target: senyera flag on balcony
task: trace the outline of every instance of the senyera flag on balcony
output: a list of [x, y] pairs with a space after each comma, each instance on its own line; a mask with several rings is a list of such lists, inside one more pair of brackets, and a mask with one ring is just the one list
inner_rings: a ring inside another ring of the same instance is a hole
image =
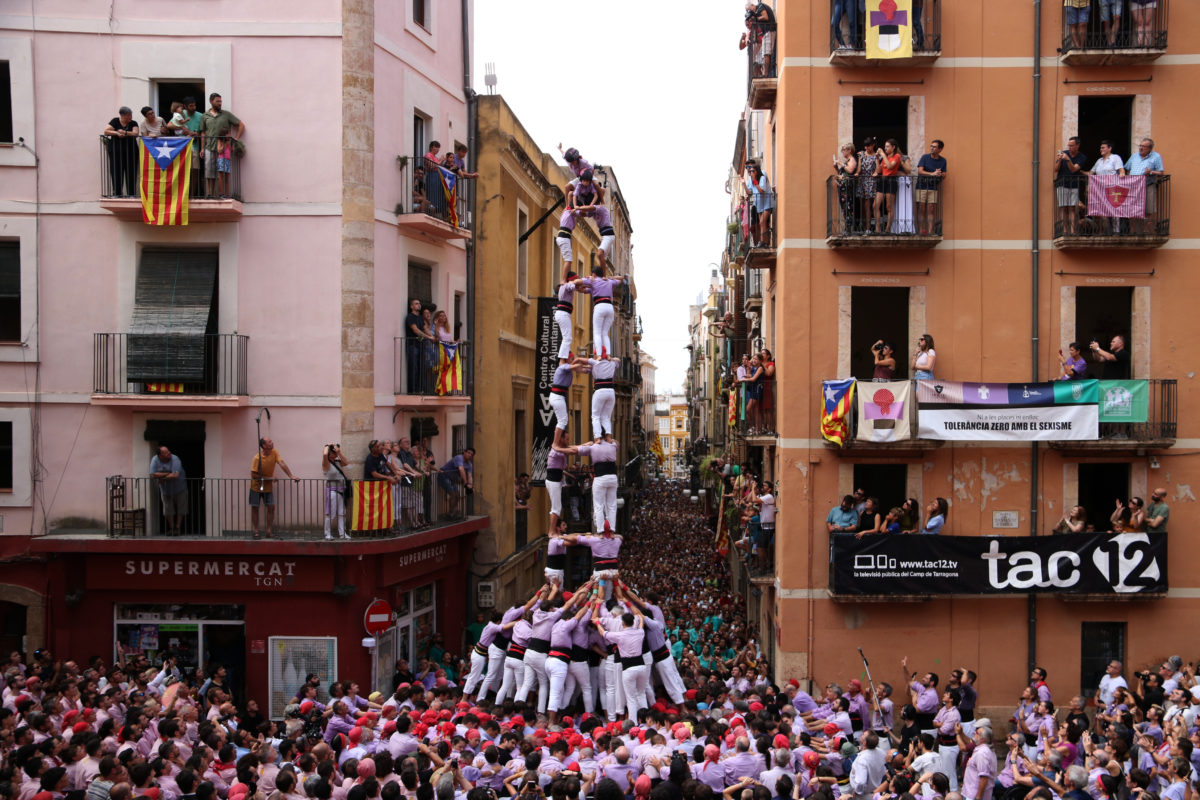
[[866, 36], [866, 58], [871, 59], [892, 59], [912, 57], [912, 0], [866, 0], [867, 27]]
[[140, 157], [140, 194], [144, 223], [155, 225], [188, 225], [188, 214], [192, 156], [192, 140], [187, 137], [165, 137], [153, 139], [138, 138]]
[[855, 380], [851, 378], [840, 380], [828, 380], [823, 382], [823, 408], [821, 420], [822, 437], [842, 447], [849, 436], [848, 420], [853, 408]]
[[461, 391], [465, 386], [458, 342], [439, 342], [439, 357], [436, 393], [441, 396], [454, 394]]
[[912, 438], [909, 420], [911, 385], [909, 381], [864, 382], [858, 387], [857, 402], [858, 423], [856, 438], [863, 441], [881, 442], [900, 441]]
[[1167, 533], [1088, 533], [1030, 537], [919, 535], [868, 535], [861, 539], [851, 535], [834, 535], [831, 544], [832, 589], [836, 595], [974, 595], [1037, 592], [1075, 594], [1156, 594], [1168, 591]]
[[354, 481], [351, 503], [351, 530], [358, 531], [384, 530], [391, 528], [394, 518], [392, 485], [385, 481]]
[[918, 380], [919, 437], [929, 439], [968, 441], [1042, 441], [1093, 440], [1099, 438], [1098, 399], [1098, 380], [1059, 381], [1048, 383], [971, 383], [937, 380]]
[[1128, 218], [1141, 218], [1145, 217], [1146, 191], [1146, 175], [1091, 175], [1087, 183], [1089, 216]]

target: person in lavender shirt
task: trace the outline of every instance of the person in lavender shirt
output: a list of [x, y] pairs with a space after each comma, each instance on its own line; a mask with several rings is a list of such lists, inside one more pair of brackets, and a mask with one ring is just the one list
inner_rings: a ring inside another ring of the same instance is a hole
[[576, 372], [586, 372], [589, 368], [588, 362], [582, 360], [560, 359], [557, 367], [552, 378], [550, 404], [557, 421], [556, 428], [565, 431], [568, 425], [569, 414], [567, 400], [567, 395]]
[[611, 349], [611, 343], [609, 333], [615, 318], [613, 303], [614, 290], [627, 281], [624, 276], [608, 278], [604, 267], [598, 265], [592, 269], [592, 277], [580, 282], [580, 286], [587, 286], [593, 298], [593, 348], [597, 357], [607, 357]]
[[[984, 726], [980, 726], [975, 729], [972, 739], [974, 746], [964, 771], [962, 793], [964, 800], [992, 800], [994, 787], [997, 781], [997, 759], [992, 749], [993, 735], [991, 728]], [[956, 731], [960, 748], [966, 748], [968, 744], [967, 737], [960, 724]]]
[[591, 586], [585, 584], [566, 601], [561, 610], [561, 617], [553, 623], [550, 633], [550, 649], [545, 664], [545, 668], [549, 676], [549, 693], [547, 707], [550, 723], [557, 724], [558, 710], [568, 703], [574, 693], [575, 683], [570, 668], [574, 632], [578, 625], [585, 624], [582, 619], [591, 611], [587, 602]]
[[[592, 461], [594, 478], [592, 487], [593, 503], [593, 522], [595, 531], [602, 532], [615, 530], [616, 522], [616, 506], [618, 482], [617, 471], [618, 445], [609, 434], [600, 441], [590, 445], [563, 447], [554, 444], [553, 449], [568, 455], [580, 455], [589, 457]], [[614, 553], [612, 566], [605, 566], [604, 569], [616, 570], [615, 557]], [[593, 559], [599, 557], [593, 544]], [[611, 595], [611, 587], [606, 587], [606, 597]]]
[[959, 691], [948, 689], [942, 695], [942, 706], [934, 717], [934, 725], [937, 729], [938, 744], [941, 761], [941, 772], [947, 775], [952, 791], [958, 791], [957, 760], [959, 750], [957, 734], [961, 727], [961, 716], [957, 707], [961, 699]]
[[577, 290], [586, 292], [590, 290], [582, 284], [577, 273], [568, 270], [557, 290], [557, 300], [554, 313], [554, 320], [560, 331], [560, 345], [558, 355], [559, 359], [567, 359], [572, 351], [574, 326], [573, 321], [574, 295]]
[[1052, 700], [1052, 694], [1050, 688], [1046, 682], [1047, 672], [1044, 667], [1035, 667], [1032, 671], [1030, 677], [1030, 685], [1036, 692], [1038, 700], [1043, 702]]
[[566, 521], [555, 517], [551, 531], [548, 533], [547, 558], [544, 574], [547, 582], [553, 587], [562, 587], [567, 557], [567, 544], [563, 537], [566, 532]]
[[918, 680], [915, 672], [909, 673], [907, 655], [901, 661], [904, 684], [909, 687], [913, 705], [917, 712], [917, 725], [924, 732], [933, 733], [934, 729], [933, 719], [938, 707], [938, 693], [937, 689], [939, 678], [936, 673], [928, 672]]

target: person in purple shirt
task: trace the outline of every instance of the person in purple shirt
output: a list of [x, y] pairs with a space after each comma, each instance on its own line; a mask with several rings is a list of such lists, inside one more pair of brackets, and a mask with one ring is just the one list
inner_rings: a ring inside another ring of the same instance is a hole
[[588, 546], [592, 551], [593, 577], [598, 580], [598, 584], [604, 591], [606, 601], [612, 594], [612, 587], [619, 577], [618, 557], [623, 537], [615, 534], [611, 528], [606, 526], [602, 535], [571, 535], [564, 537], [568, 544]]
[[942, 696], [942, 706], [935, 716], [933, 722], [937, 730], [939, 753], [941, 757], [941, 771], [948, 777], [952, 791], [958, 791], [957, 766], [957, 759], [959, 751], [958, 734], [961, 730], [961, 716], [957, 707], [961, 699], [959, 691], [947, 689]]
[[580, 282], [578, 274], [573, 271], [568, 271], [565, 276], [557, 291], [557, 302], [555, 307], [554, 318], [561, 335], [558, 357], [562, 359], [567, 359], [572, 351], [574, 326], [573, 321], [574, 296], [577, 289], [586, 293], [591, 290]]
[[[965, 769], [961, 793], [965, 800], [991, 800], [997, 779], [997, 759], [992, 749], [993, 735], [991, 728], [981, 726], [976, 728], [973, 737], [974, 747]], [[958, 726], [959, 745], [964, 748], [967, 744], [967, 739], [960, 726]]]
[[520, 608], [512, 628], [506, 650], [502, 682], [495, 699], [495, 704], [502, 704], [507, 697], [523, 685], [525, 668], [524, 656], [532, 634], [532, 607], [550, 593], [550, 587], [544, 586]]
[[640, 773], [640, 767], [631, 757], [629, 751], [624, 745], [616, 748], [613, 755], [614, 761], [607, 763], [601, 768], [601, 772], [604, 777], [614, 781], [625, 795], [632, 795], [633, 785]]
[[[567, 465], [566, 454], [552, 447], [547, 455], [545, 484], [550, 500], [550, 520], [549, 535], [553, 535], [558, 531], [560, 522], [565, 522], [562, 518], [562, 494], [563, 472]], [[566, 430], [556, 428], [553, 443], [562, 446], [568, 442]], [[547, 567], [547, 574], [551, 570], [551, 565], [548, 558]], [[559, 579], [561, 582], [561, 567], [553, 567], [559, 571]]]
[[748, 777], [757, 781], [762, 772], [762, 764], [758, 755], [750, 752], [750, 740], [745, 736], [736, 738], [735, 747], [735, 753], [724, 761], [724, 780], [726, 786], [732, 786], [741, 782], [743, 778]]
[[488, 666], [490, 646], [500, 633], [504, 614], [499, 611], [495, 611], [481, 632], [480, 637], [472, 649], [470, 659], [471, 667], [463, 689], [465, 698], [474, 696], [476, 690], [483, 681], [484, 668]]
[[905, 684], [909, 689], [913, 704], [917, 713], [917, 725], [923, 731], [932, 732], [934, 728], [933, 719], [939, 704], [939, 697], [937, 689], [939, 678], [936, 673], [927, 672], [918, 681], [916, 672], [909, 672], [907, 655], [901, 661], [902, 672]]
[[[616, 645], [621, 662], [621, 679], [626, 701], [627, 719], [636, 721], [639, 710], [646, 707], [645, 697], [648, 681], [648, 670], [642, 659], [642, 651], [645, 634], [644, 629], [644, 618], [640, 610], [635, 606], [630, 606], [630, 610], [623, 614], [620, 619], [622, 626], [619, 630], [603, 630], [606, 641]], [[601, 606], [597, 603], [593, 607], [592, 622], [599, 630], [604, 626], [600, 621]], [[618, 585], [618, 597], [624, 598]]]
[[593, 392], [591, 402], [591, 412], [593, 439], [598, 444], [606, 435], [611, 436], [613, 432], [612, 418], [615, 405], [615, 384], [614, 380], [619, 360], [610, 357], [605, 359], [589, 359], [593, 384]]
[[530, 620], [532, 628], [524, 659], [525, 673], [524, 682], [514, 698], [517, 703], [524, 702], [536, 683], [537, 689], [537, 709], [539, 714], [545, 713], [549, 696], [549, 676], [546, 670], [546, 661], [550, 643], [550, 634], [552, 627], [562, 616], [561, 600], [558, 596], [562, 586], [552, 585], [539, 605], [535, 606]]
[[870, 717], [870, 708], [866, 697], [863, 692], [863, 688], [860, 680], [856, 679], [852, 679], [848, 682], [846, 697], [849, 701], [849, 711], [852, 717], [857, 715], [865, 727]]
[[618, 445], [610, 436], [598, 442], [588, 445], [566, 447], [552, 446], [565, 454], [586, 456], [592, 460], [594, 477], [592, 486], [593, 504], [593, 523], [595, 532], [616, 529], [616, 505], [618, 484], [617, 469]]
[[489, 691], [498, 692], [505, 676], [505, 666], [506, 654], [512, 629], [536, 599], [537, 595], [525, 604], [514, 606], [505, 611], [500, 620], [500, 630], [488, 646], [488, 663], [486, 677], [480, 688], [480, 696], [486, 695]]
[[[593, 688], [597, 683], [593, 680], [590, 664], [590, 656], [596, 656], [596, 663], [599, 664], [599, 654], [591, 651], [590, 646], [595, 630], [586, 621], [574, 626], [571, 633], [571, 658], [568, 669], [571, 680], [570, 684], [582, 694], [585, 713], [592, 714], [595, 710], [595, 694]], [[564, 706], [572, 701], [574, 692], [564, 690]], [[594, 591], [594, 586], [590, 581], [585, 585]], [[582, 586], [580, 592], [587, 593]]]
[[555, 414], [557, 421], [556, 428], [565, 431], [568, 424], [568, 412], [567, 395], [576, 372], [586, 372], [589, 368], [588, 362], [581, 360], [561, 359], [554, 373], [551, 386], [550, 405]]
[[725, 776], [724, 767], [719, 761], [721, 752], [719, 747], [713, 744], [707, 744], [704, 749], [704, 757], [702, 762], [693, 764], [691, 768], [691, 774], [694, 779], [709, 786], [714, 792], [719, 793], [725, 789]]
[[1034, 689], [1037, 694], [1038, 700], [1043, 701], [1052, 701], [1052, 693], [1046, 681], [1047, 673], [1043, 667], [1035, 667], [1031, 673], [1030, 678], [1030, 684]]
[[607, 357], [611, 348], [609, 332], [615, 318], [615, 310], [613, 306], [614, 289], [627, 281], [624, 276], [608, 278], [604, 267], [598, 265], [592, 269], [592, 277], [579, 282], [580, 287], [587, 286], [593, 298], [593, 348], [597, 357]]
[[587, 625], [581, 621], [591, 611], [587, 603], [591, 587], [586, 583], [569, 598], [560, 610], [561, 617], [552, 624], [549, 637], [550, 647], [545, 667], [549, 677], [549, 694], [546, 708], [551, 725], [557, 724], [557, 711], [566, 705], [574, 694], [575, 684], [570, 668], [574, 632], [580, 624]]

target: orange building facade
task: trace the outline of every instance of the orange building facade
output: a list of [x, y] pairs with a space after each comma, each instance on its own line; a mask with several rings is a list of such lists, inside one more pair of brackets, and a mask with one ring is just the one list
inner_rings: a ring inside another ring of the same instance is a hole
[[[1174, 652], [1194, 657], [1193, 621], [1200, 607], [1199, 559], [1187, 542], [1200, 476], [1200, 429], [1192, 353], [1200, 328], [1193, 306], [1200, 284], [1194, 268], [1200, 241], [1187, 140], [1200, 113], [1191, 102], [1200, 67], [1200, 6], [1160, 0], [1149, 32], [1127, 19], [1111, 43], [1095, 20], [1074, 39], [1058, 2], [1020, 5], [926, 0], [912, 59], [867, 60], [852, 30], [831, 32], [829, 3], [776, 2], [777, 38], [759, 69], [752, 46], [745, 106], [730, 174], [744, 179], [748, 159], [761, 164], [775, 192], [772, 224], [755, 247], [737, 208], [753, 201], [735, 179], [721, 299], [708, 307], [736, 313], [732, 335], [715, 343], [725, 373], [746, 353], [769, 349], [777, 365], [769, 420], [741, 421], [729, 436], [721, 398], [708, 430], [692, 430], [697, 456], [720, 449], [778, 485], [774, 573], [752, 574], [734, 558], [738, 584], [759, 624], [776, 679], [799, 676], [822, 682], [861, 672], [858, 646], [871, 658], [875, 679], [896, 683], [903, 654], [916, 670], [977, 669], [984, 703], [1002, 705], [1018, 697], [1032, 662], [1046, 667], [1059, 700], [1086, 689], [1110, 657], [1126, 661], [1126, 675]], [[1115, 502], [1166, 488], [1169, 507], [1168, 591], [1149, 597], [1036, 595], [850, 598], [832, 593], [827, 515], [842, 497], [860, 486], [886, 510], [908, 499], [949, 501], [946, 535], [1050, 535], [1066, 510], [1082, 504], [1098, 530], [1107, 530]], [[876, 339], [895, 343], [897, 380], [914, 378], [910, 357], [922, 334], [934, 338], [938, 380], [1000, 383], [1053, 380], [1060, 374], [1059, 349], [1122, 335], [1130, 353], [1131, 378], [1149, 380], [1149, 419], [1142, 426], [1101, 426], [1101, 439], [1087, 442], [944, 442], [918, 438], [886, 444], [852, 441], [840, 448], [821, 438], [822, 380], [849, 377], [870, 381]], [[1150, 137], [1167, 173], [1147, 181], [1146, 216], [1115, 224], [1092, 216], [1054, 185], [1055, 156], [1076, 135], [1090, 171], [1106, 139], [1124, 162]], [[935, 200], [922, 207], [918, 184], [900, 181], [893, 217], [876, 224], [853, 179], [838, 185], [832, 162], [845, 142], [859, 153], [867, 136], [896, 140], [914, 170], [934, 139], [943, 141], [948, 168]], [[715, 383], [692, 386], [692, 405], [714, 401]]]

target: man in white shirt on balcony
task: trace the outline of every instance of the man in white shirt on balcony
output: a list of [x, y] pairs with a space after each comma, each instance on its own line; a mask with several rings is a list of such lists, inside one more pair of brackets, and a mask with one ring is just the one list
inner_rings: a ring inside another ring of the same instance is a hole
[[187, 515], [188, 497], [186, 475], [180, 459], [164, 445], [159, 448], [158, 452], [151, 460], [149, 468], [150, 475], [158, 484], [163, 517], [168, 525], [167, 536], [180, 535], [183, 517]]

